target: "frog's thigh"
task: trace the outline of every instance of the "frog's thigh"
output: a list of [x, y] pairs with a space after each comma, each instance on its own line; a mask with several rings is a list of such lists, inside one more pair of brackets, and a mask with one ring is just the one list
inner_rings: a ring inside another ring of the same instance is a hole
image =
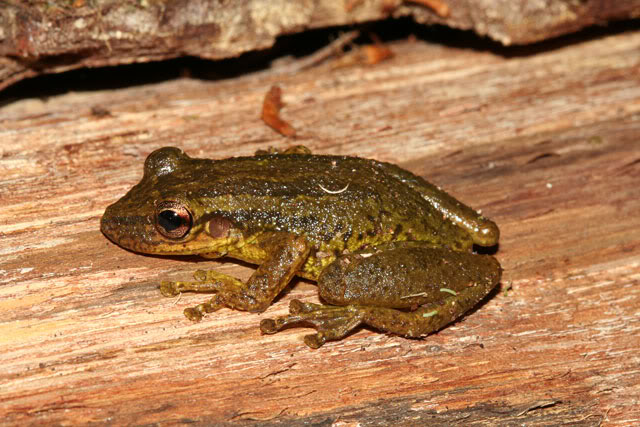
[[437, 330], [461, 316], [486, 296], [500, 281], [502, 269], [496, 259], [490, 256], [425, 246], [414, 246], [408, 243], [394, 245], [365, 257], [359, 254], [345, 255], [327, 267], [319, 277], [319, 291], [323, 300], [331, 304], [356, 307], [362, 323], [386, 332], [409, 337], [421, 337]]
[[420, 245], [420, 242], [396, 242], [391, 244], [377, 247], [370, 253], [356, 253], [344, 255], [326, 267], [318, 277], [318, 287], [321, 298], [329, 304], [341, 306], [349, 305], [383, 307], [395, 309], [405, 309], [436, 306], [452, 301], [468, 309], [483, 298], [500, 281], [501, 268], [496, 259], [490, 256]]

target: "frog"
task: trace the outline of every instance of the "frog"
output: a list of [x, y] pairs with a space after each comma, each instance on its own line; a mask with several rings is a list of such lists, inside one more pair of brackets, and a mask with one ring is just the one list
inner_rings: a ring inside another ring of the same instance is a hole
[[430, 182], [392, 163], [352, 156], [314, 154], [302, 145], [284, 150], [260, 150], [253, 155], [214, 160], [191, 157], [177, 147], [163, 147], [152, 152], [145, 160], [142, 180], [106, 209], [101, 219], [101, 231], [110, 241], [133, 252], [156, 255], [197, 255], [208, 260], [226, 257], [258, 265], [246, 282], [215, 270], [196, 270], [192, 281], [160, 281], [159, 288], [163, 296], [174, 297], [184, 292], [209, 293], [207, 301], [183, 310], [189, 320], [198, 322], [207, 314], [225, 308], [260, 313], [267, 309], [296, 276], [317, 283], [320, 304], [292, 299], [288, 315], [260, 320], [261, 333], [271, 335], [283, 329], [307, 325], [316, 330], [302, 339], [310, 349], [344, 338], [361, 326], [392, 335], [419, 339], [437, 331], [458, 319], [484, 299], [500, 281], [503, 268], [487, 248], [497, 248], [500, 231], [495, 223]]

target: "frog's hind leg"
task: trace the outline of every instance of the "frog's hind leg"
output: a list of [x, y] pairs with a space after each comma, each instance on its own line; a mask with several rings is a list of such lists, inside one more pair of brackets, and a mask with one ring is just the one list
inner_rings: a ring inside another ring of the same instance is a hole
[[412, 338], [421, 338], [444, 327], [449, 323], [463, 314], [465, 310], [460, 304], [450, 303], [425, 305], [414, 311], [405, 311], [391, 308], [381, 307], [351, 305], [347, 306], [328, 306], [302, 302], [298, 300], [292, 300], [290, 304], [290, 314], [279, 318], [262, 320], [260, 326], [262, 332], [266, 334], [273, 334], [287, 326], [299, 324], [308, 324], [316, 329], [318, 333], [305, 336], [304, 340], [305, 344], [312, 348], [318, 348], [328, 341], [341, 339], [358, 326], [362, 324], [387, 333]]
[[321, 305], [305, 303], [295, 300], [291, 302], [289, 315], [274, 320], [266, 319], [261, 322], [262, 333], [274, 333], [286, 326], [300, 323], [309, 324], [317, 330], [317, 334], [305, 337], [305, 343], [314, 348], [321, 346], [325, 341], [341, 339], [358, 325], [363, 324], [382, 331], [411, 338], [423, 337], [442, 328], [457, 319], [483, 299], [500, 281], [502, 270], [497, 260], [491, 256], [452, 251], [440, 248], [401, 245], [365, 256], [357, 253], [344, 255], [325, 268], [317, 280], [321, 300], [333, 305]]

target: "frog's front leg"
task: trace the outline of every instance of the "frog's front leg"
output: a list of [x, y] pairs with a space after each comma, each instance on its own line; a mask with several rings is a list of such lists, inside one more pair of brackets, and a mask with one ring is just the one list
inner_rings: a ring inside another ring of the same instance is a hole
[[308, 256], [310, 247], [303, 238], [292, 235], [286, 235], [273, 248], [269, 250], [270, 256], [259, 266], [246, 283], [225, 274], [214, 271], [197, 271], [194, 275], [197, 281], [193, 282], [163, 282], [160, 287], [161, 292], [166, 296], [172, 296], [184, 291], [203, 292], [211, 292], [215, 293], [209, 302], [185, 309], [184, 315], [191, 320], [199, 321], [205, 313], [214, 311], [224, 306], [234, 309], [256, 312], [260, 312], [266, 310], [274, 299], [286, 286], [294, 275], [301, 267]]
[[352, 254], [341, 257], [324, 270], [318, 280], [320, 297], [332, 306], [305, 303], [295, 300], [290, 304], [290, 315], [273, 320], [267, 318], [261, 322], [262, 333], [274, 333], [286, 326], [300, 323], [312, 325], [317, 331], [316, 335], [305, 336], [305, 343], [315, 349], [326, 341], [341, 339], [358, 325], [364, 324], [385, 332], [414, 338], [421, 337], [438, 330], [461, 316], [480, 301], [500, 281], [501, 269], [497, 261], [491, 256], [452, 251], [440, 248], [406, 246], [369, 254]]

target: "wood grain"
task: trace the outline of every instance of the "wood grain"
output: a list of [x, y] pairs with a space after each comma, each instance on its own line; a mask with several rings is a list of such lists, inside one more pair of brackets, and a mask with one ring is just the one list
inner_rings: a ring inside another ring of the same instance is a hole
[[527, 0], [500, 0], [485, 2], [474, 0], [299, 0], [258, 0], [232, 1], [197, 0], [72, 0], [1, 0], [0, 5], [0, 91], [22, 80], [47, 73], [60, 73], [79, 68], [89, 68], [158, 61], [187, 55], [209, 59], [231, 58], [247, 52], [271, 48], [279, 37], [312, 29], [364, 24], [389, 18], [409, 17], [422, 24], [438, 24], [460, 29], [470, 30], [506, 45], [535, 43], [595, 25], [604, 25], [617, 20], [638, 18], [640, 0], [611, 1], [607, 0], [549, 0], [534, 2]]
[[[289, 75], [268, 71], [215, 82], [184, 79], [120, 89], [63, 94], [46, 100], [24, 99], [0, 109], [0, 423], [6, 424], [247, 424], [314, 423], [343, 425], [418, 424], [521, 424], [632, 425], [640, 422], [640, 313], [640, 32], [628, 32], [519, 55], [409, 42], [393, 44], [394, 58], [377, 66], [333, 69], [330, 63]], [[495, 220], [503, 231], [497, 256], [505, 270], [501, 288], [463, 320], [423, 340], [408, 340], [361, 329], [346, 339], [312, 351], [300, 340], [308, 330], [290, 329], [272, 336], [260, 336], [259, 319], [286, 313], [290, 299], [317, 300], [313, 284], [298, 280], [264, 315], [222, 310], [194, 325], [183, 317], [181, 310], [203, 300], [201, 295], [164, 299], [156, 288], [162, 278], [188, 278], [195, 268], [214, 268], [246, 279], [253, 269], [236, 263], [136, 255], [113, 245], [98, 231], [103, 210], [140, 179], [145, 156], [158, 147], [177, 144], [192, 156], [217, 158], [247, 154], [269, 146], [284, 147], [304, 143], [318, 153], [359, 155], [397, 163], [433, 181]], [[280, 113], [299, 132], [295, 141], [284, 138], [260, 122], [260, 108], [267, 89], [280, 84], [286, 106]], [[97, 105], [111, 114], [91, 114]]]

